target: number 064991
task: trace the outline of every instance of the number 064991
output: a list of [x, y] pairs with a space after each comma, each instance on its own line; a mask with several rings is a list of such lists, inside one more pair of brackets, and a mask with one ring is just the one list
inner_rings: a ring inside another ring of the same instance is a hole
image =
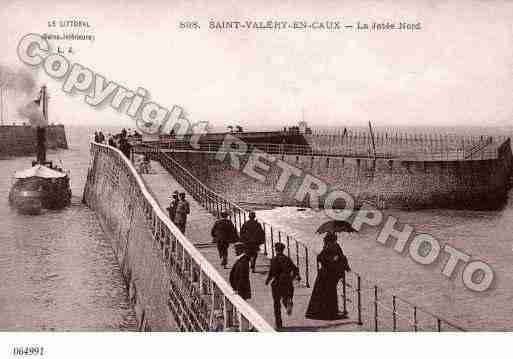
[[24, 347], [14, 347], [13, 350], [13, 355], [16, 356], [40, 356], [44, 355], [44, 348], [41, 346], [26, 346]]

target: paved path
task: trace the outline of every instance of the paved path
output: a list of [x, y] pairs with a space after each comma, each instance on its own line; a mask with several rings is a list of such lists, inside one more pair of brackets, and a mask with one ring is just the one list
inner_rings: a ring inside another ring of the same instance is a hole
[[[234, 260], [233, 248], [230, 247], [227, 270], [221, 266], [216, 247], [211, 242], [210, 232], [216, 218], [212, 215], [190, 196], [187, 197], [191, 210], [187, 223], [186, 235], [196, 246], [206, 259], [210, 261], [222, 276], [228, 281], [229, 273]], [[303, 317], [311, 294], [311, 288], [307, 288], [303, 285], [299, 286], [296, 281], [293, 315], [289, 316], [282, 310], [283, 323], [286, 331], [349, 331], [366, 330], [357, 325], [354, 318], [346, 320], [332, 321], [327, 322], [307, 319]], [[261, 253], [258, 258], [256, 272], [250, 274], [252, 297], [248, 302], [258, 312], [272, 325], [274, 325], [273, 303], [271, 295], [270, 286], [265, 286], [265, 281], [269, 267], [270, 260]], [[175, 190], [184, 191], [182, 186], [157, 162], [152, 161], [152, 174], [145, 174], [143, 177], [153, 195], [164, 211], [169, 203], [169, 196]]]

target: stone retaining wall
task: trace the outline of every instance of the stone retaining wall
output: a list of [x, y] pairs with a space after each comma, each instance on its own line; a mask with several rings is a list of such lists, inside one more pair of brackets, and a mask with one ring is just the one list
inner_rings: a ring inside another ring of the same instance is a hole
[[[393, 159], [358, 159], [354, 158], [284, 155], [278, 158], [327, 183], [331, 190], [343, 190], [355, 197], [358, 202], [368, 201], [380, 208], [466, 208], [487, 209], [498, 208], [504, 203], [510, 184], [512, 161], [510, 141], [506, 140], [498, 149], [497, 159], [449, 161], [417, 161]], [[300, 202], [295, 196], [303, 178], [292, 177], [284, 192], [276, 191], [276, 184], [282, 171], [281, 167], [271, 164], [271, 169], [264, 173], [266, 182], [259, 182], [230, 165], [228, 155], [223, 163], [215, 158], [215, 153], [201, 152], [176, 152], [170, 153], [175, 159], [216, 192], [232, 201], [267, 205], [290, 206], [310, 206], [309, 197]], [[242, 169], [249, 158], [247, 154], [240, 157]], [[325, 196], [320, 198], [322, 204]]]
[[[36, 144], [36, 134], [35, 129], [30, 126], [0, 126], [0, 156], [26, 156], [35, 154]], [[51, 149], [55, 149], [59, 148], [66, 149], [68, 148], [66, 137], [65, 129], [63, 125], [55, 125], [47, 127], [47, 148]]]

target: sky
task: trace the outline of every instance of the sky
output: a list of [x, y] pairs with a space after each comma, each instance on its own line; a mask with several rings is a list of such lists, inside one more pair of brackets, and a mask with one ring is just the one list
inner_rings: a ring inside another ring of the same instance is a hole
[[[75, 54], [66, 55], [71, 62], [77, 62], [130, 89], [142, 87], [148, 90], [152, 100], [169, 109], [176, 105], [183, 107], [191, 121], [208, 121], [212, 126], [240, 125], [251, 128], [292, 125], [304, 118], [311, 126], [361, 126], [370, 121], [376, 126], [510, 126], [513, 113], [513, 2], [501, 1], [301, 1], [192, 1], [76, 0], [71, 2], [62, 0], [2, 0], [0, 19], [1, 39], [0, 64], [28, 68], [16, 56], [16, 46], [24, 34], [50, 32], [47, 21], [72, 19], [88, 21], [92, 27], [85, 32], [95, 35], [95, 41], [49, 41], [54, 48], [72, 46]], [[54, 80], [37, 67], [34, 71], [38, 84], [47, 83], [51, 97], [50, 120], [70, 125], [119, 125], [131, 127], [134, 121], [124, 114], [110, 109], [94, 109], [83, 101], [84, 93], [69, 96], [62, 91], [62, 82]], [[335, 20], [345, 24], [404, 21], [421, 24], [421, 31], [370, 31], [262, 30], [210, 30], [208, 24], [212, 21], [306, 20], [315, 21]], [[185, 30], [179, 28], [180, 21], [198, 21], [201, 29]]]

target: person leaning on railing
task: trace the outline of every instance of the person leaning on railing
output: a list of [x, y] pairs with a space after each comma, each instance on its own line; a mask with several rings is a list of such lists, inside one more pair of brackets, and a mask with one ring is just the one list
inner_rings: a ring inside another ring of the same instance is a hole
[[176, 210], [177, 209], [179, 201], [179, 192], [175, 190], [170, 198], [171, 198], [170, 204], [169, 205], [166, 209], [168, 212], [169, 217], [174, 224], [175, 220]]
[[122, 136], [121, 137], [119, 141], [119, 148], [122, 153], [129, 159], [131, 159], [131, 146], [126, 137]]

